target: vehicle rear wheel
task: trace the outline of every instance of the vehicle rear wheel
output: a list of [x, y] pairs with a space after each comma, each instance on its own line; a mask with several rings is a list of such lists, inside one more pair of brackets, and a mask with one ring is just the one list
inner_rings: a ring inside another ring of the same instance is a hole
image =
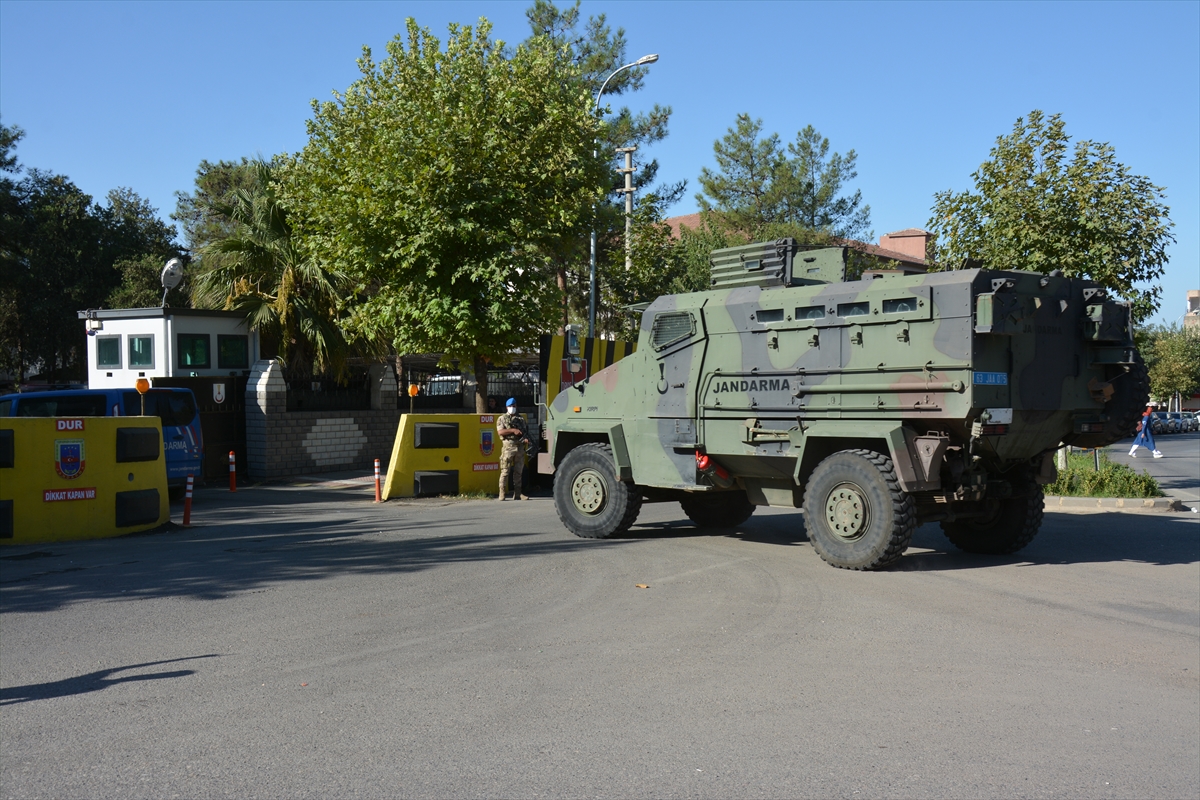
[[584, 538], [604, 538], [626, 531], [637, 518], [643, 499], [635, 487], [618, 480], [611, 448], [607, 444], [588, 443], [575, 448], [568, 453], [555, 471], [554, 486], [555, 509], [564, 526], [577, 536]]
[[1012, 497], [987, 501], [993, 505], [988, 516], [951, 521], [945, 520], [940, 523], [942, 530], [951, 543], [965, 552], [978, 554], [1001, 555], [1014, 553], [1028, 545], [1037, 534], [1044, 516], [1044, 493], [1042, 487], [1034, 482], [1027, 469], [1012, 478], [1014, 493]]
[[844, 450], [829, 456], [818, 465], [807, 483], [803, 506], [809, 541], [822, 559], [835, 567], [858, 570], [870, 570], [882, 568], [897, 560], [907, 548], [916, 527], [916, 505], [914, 499], [900, 488], [891, 459], [872, 450]]
[[1106, 418], [1103, 429], [1099, 432], [1074, 435], [1064, 440], [1066, 444], [1087, 449], [1105, 447], [1135, 434], [1137, 424], [1148, 402], [1150, 387], [1148, 371], [1139, 353], [1135, 351], [1133, 363], [1128, 370], [1120, 372], [1109, 378], [1114, 392], [1104, 406], [1103, 413]]
[[756, 507], [748, 500], [745, 491], [702, 492], [688, 493], [680, 502], [683, 512], [701, 528], [728, 528], [737, 526], [746, 521], [753, 513]]

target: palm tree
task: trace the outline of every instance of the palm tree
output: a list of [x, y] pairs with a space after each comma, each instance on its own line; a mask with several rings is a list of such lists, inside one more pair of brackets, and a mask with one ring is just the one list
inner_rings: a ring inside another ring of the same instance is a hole
[[259, 159], [248, 164], [255, 174], [250, 187], [235, 190], [227, 201], [211, 202], [207, 211], [233, 224], [231, 235], [204, 246], [200, 252], [202, 270], [196, 278], [192, 301], [197, 306], [244, 312], [248, 326], [270, 340], [278, 342], [280, 356], [290, 374], [303, 377], [313, 370], [344, 376], [349, 344], [339, 324], [342, 290], [347, 281], [341, 273], [324, 268], [301, 250], [293, 237], [285, 209], [279, 203], [270, 164]]

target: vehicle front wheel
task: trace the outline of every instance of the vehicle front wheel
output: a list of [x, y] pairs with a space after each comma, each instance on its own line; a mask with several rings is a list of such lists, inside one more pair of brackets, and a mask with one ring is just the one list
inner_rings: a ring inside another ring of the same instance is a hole
[[575, 448], [568, 453], [555, 471], [554, 482], [555, 509], [564, 526], [577, 536], [584, 538], [606, 538], [625, 531], [636, 521], [643, 499], [636, 489], [618, 479], [611, 447], [605, 444], [589, 443]]
[[746, 521], [753, 513], [756, 507], [748, 500], [745, 491], [702, 492], [688, 493], [680, 502], [683, 512], [701, 528], [728, 528], [735, 527]]
[[857, 449], [842, 451], [829, 456], [818, 465], [807, 483], [803, 505], [806, 528], [810, 542], [822, 559], [835, 567], [858, 570], [871, 570], [885, 567], [899, 558], [907, 548], [916, 527], [916, 507], [914, 499], [900, 488], [891, 459], [873, 451]]

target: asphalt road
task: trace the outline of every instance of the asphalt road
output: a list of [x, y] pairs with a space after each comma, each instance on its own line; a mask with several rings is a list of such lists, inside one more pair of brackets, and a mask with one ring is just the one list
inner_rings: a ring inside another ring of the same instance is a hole
[[550, 500], [370, 503], [370, 490], [313, 486], [200, 493], [193, 529], [89, 542], [0, 550], [0, 793], [5, 797], [763, 797], [1194, 798], [1200, 795], [1200, 525], [1193, 514], [1048, 514], [1040, 537], [1014, 558], [986, 558], [949, 551], [936, 526], [924, 526], [898, 567], [870, 575], [836, 570], [823, 564], [805, 541], [800, 514], [762, 509], [737, 534], [702, 534], [672, 505], [649, 505], [629, 536], [604, 542], [578, 540], [561, 529]]
[[1157, 479], [1165, 494], [1195, 505], [1200, 499], [1200, 432], [1177, 434], [1164, 434], [1156, 437], [1156, 444], [1164, 457], [1156, 460], [1145, 448], [1138, 448], [1136, 459], [1128, 455], [1133, 441], [1132, 437], [1124, 442], [1107, 448], [1110, 461], [1126, 464], [1140, 471], [1146, 471]]

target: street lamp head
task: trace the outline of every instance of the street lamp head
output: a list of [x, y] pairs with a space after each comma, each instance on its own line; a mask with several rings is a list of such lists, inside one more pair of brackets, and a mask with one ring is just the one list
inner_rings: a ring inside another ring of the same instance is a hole
[[636, 65], [640, 66], [657, 62], [658, 58], [659, 58], [658, 54], [650, 54], [640, 58], [636, 61]]

